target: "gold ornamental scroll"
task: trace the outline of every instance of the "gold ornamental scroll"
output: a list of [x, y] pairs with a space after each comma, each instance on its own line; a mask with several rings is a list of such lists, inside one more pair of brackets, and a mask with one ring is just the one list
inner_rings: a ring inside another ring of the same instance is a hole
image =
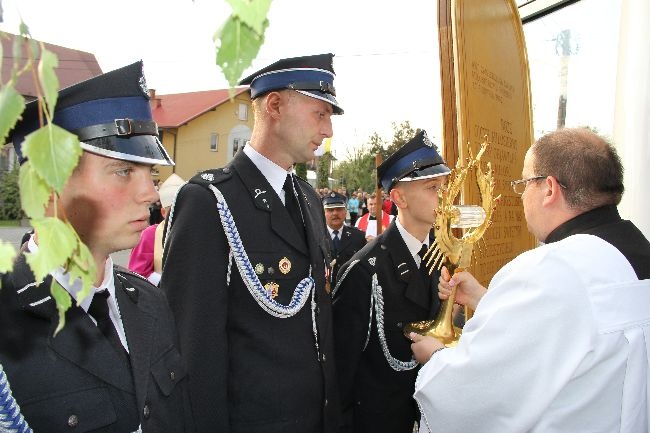
[[[464, 161], [470, 156], [468, 150], [476, 156], [486, 138], [490, 145], [482, 159], [491, 163], [495, 184], [494, 195], [501, 198], [492, 217], [492, 224], [474, 249], [471, 272], [485, 287], [500, 268], [519, 254], [535, 246], [535, 240], [528, 232], [520, 197], [511, 190], [510, 181], [520, 179], [525, 153], [533, 141], [532, 117], [528, 62], [522, 24], [514, 0], [439, 0], [439, 25], [444, 155], [447, 162], [452, 165], [460, 158]], [[459, 204], [480, 204], [480, 195], [475, 176], [471, 175], [465, 180]]]

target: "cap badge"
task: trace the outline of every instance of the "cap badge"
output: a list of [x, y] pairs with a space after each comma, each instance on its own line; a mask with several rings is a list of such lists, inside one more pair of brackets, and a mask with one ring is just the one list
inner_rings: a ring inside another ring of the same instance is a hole
[[139, 79], [139, 84], [140, 88], [146, 97], [149, 99], [149, 92], [144, 75], [143, 70]]
[[281, 273], [286, 275], [290, 272], [291, 268], [291, 264], [290, 260], [286, 257], [283, 257], [279, 262], [278, 267]]
[[257, 263], [255, 266], [255, 273], [258, 275], [260, 275], [264, 273], [265, 268], [263, 264], [261, 263]]
[[278, 296], [279, 288], [279, 284], [276, 283], [272, 281], [267, 283], [264, 286], [264, 288], [269, 295], [272, 299], [276, 298]]
[[428, 137], [426, 133], [427, 132], [423, 132], [422, 140], [425, 145], [429, 147], [433, 147], [433, 144]]

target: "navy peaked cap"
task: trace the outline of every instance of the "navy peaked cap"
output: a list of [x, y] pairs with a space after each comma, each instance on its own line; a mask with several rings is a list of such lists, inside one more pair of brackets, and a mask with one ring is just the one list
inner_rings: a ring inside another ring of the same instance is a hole
[[389, 157], [378, 167], [377, 172], [378, 185], [388, 192], [400, 181], [408, 181], [419, 180], [447, 175], [452, 171], [445, 164], [445, 162], [438, 152], [435, 146], [429, 139], [425, 131], [423, 129], [393, 154]]
[[250, 86], [252, 100], [274, 90], [290, 89], [295, 90], [305, 95], [328, 102], [332, 105], [335, 114], [343, 114], [343, 110], [335, 99], [336, 94], [334, 86], [333, 54], [314, 55], [282, 59], [256, 72], [241, 80], [239, 84]]
[[[53, 118], [53, 123], [77, 135], [84, 150], [112, 158], [147, 164], [170, 165], [174, 164], [159, 140], [157, 126], [152, 117], [147, 86], [143, 73], [143, 65], [141, 61], [130, 65], [92, 78], [59, 91], [57, 103]], [[22, 163], [24, 158], [21, 152], [21, 145], [27, 135], [39, 128], [38, 101], [27, 103], [23, 116], [12, 132], [10, 138]]]
[[332, 208], [347, 207], [347, 201], [346, 197], [340, 194], [333, 192], [331, 192], [322, 199], [324, 209]]

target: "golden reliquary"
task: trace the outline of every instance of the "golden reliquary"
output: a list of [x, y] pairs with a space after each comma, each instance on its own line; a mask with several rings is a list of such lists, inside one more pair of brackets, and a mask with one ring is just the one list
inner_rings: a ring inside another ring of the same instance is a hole
[[[445, 265], [450, 273], [460, 272], [470, 266], [474, 244], [478, 242], [491, 224], [491, 218], [500, 196], [493, 198], [494, 182], [491, 164], [487, 162], [487, 171], [483, 172], [480, 161], [489, 144], [486, 136], [475, 158], [469, 148], [467, 164], [463, 166], [460, 158], [450, 176], [447, 189], [439, 191], [439, 206], [436, 210], [435, 234], [436, 238], [425, 255], [426, 265], [431, 273]], [[448, 347], [456, 345], [462, 330], [453, 324], [453, 310], [455, 295], [454, 289], [449, 298], [442, 303], [440, 311], [435, 320], [415, 322], [405, 325], [404, 334], [415, 332], [422, 335], [435, 337]], [[475, 174], [481, 198], [481, 205], [454, 205], [468, 175], [472, 170]], [[460, 238], [455, 236], [453, 229], [463, 229], [464, 233]], [[465, 318], [469, 318], [468, 311]]]

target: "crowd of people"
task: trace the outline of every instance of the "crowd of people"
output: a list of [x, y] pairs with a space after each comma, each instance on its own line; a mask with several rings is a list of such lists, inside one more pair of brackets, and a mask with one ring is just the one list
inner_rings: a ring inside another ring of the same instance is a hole
[[[13, 426], [25, 421], [37, 432], [400, 433], [461, 432], [509, 433], [648, 432], [649, 423], [650, 243], [632, 222], [620, 218], [617, 208], [624, 191], [622, 165], [612, 144], [587, 129], [562, 129], [539, 138], [527, 151], [520, 180], [512, 180], [513, 193], [521, 195], [527, 228], [544, 244], [513, 259], [496, 274], [486, 289], [468, 272], [429, 271], [422, 258], [435, 239], [435, 208], [451, 170], [423, 130], [378, 166], [377, 179], [384, 195], [313, 188], [292, 172], [293, 165], [311, 160], [318, 145], [333, 134], [331, 116], [344, 114], [336, 95], [331, 54], [282, 59], [240, 81], [250, 87], [255, 122], [251, 139], [226, 166], [203, 171], [187, 181], [173, 177], [156, 191], [152, 181], [151, 166], [175, 164], [159, 142], [140, 62], [61, 90], [53, 122], [79, 136], [83, 153], [64, 190], [48, 204], [47, 215], [67, 218], [88, 247], [96, 267], [91, 294], [81, 299], [79, 279], [64, 265], [39, 282], [26, 264], [39, 247], [39, 232], [29, 235], [11, 273], [3, 274], [0, 295], [0, 404]], [[436, 338], [404, 333], [405, 324], [434, 318], [453, 290], [459, 303], [475, 310], [456, 346], [447, 348]], [[38, 127], [38, 101], [30, 103], [11, 137], [18, 154], [25, 137]], [[114, 265], [109, 254], [133, 247], [138, 274]], [[59, 316], [51, 285], [70, 302], [64, 329], [55, 334]], [[164, 221], [148, 229], [150, 207], [159, 200]]]

